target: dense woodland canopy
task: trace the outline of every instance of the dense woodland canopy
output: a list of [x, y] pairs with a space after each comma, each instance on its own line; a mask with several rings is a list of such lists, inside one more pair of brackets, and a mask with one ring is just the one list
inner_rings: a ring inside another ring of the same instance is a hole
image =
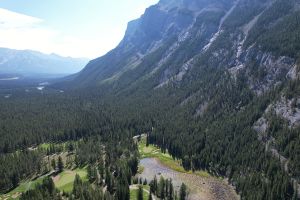
[[[131, 154], [137, 150], [131, 138], [135, 135], [144, 132], [149, 133], [149, 142], [160, 146], [163, 151], [168, 150], [173, 157], [183, 159], [183, 166], [187, 169], [204, 169], [218, 176], [227, 176], [245, 199], [293, 199], [295, 193], [289, 177], [284, 171], [279, 161], [271, 156], [257, 138], [257, 134], [252, 128], [253, 123], [261, 116], [271, 99], [276, 99], [279, 88], [259, 98], [255, 97], [244, 87], [234, 85], [229, 80], [218, 88], [208, 91], [218, 94], [215, 98], [222, 99], [222, 103], [218, 101], [209, 105], [208, 112], [199, 119], [189, 115], [189, 109], [193, 110], [193, 104], [177, 106], [181, 98], [172, 96], [172, 87], [168, 95], [163, 89], [145, 101], [140, 101], [139, 97], [123, 98], [121, 102], [117, 100], [104, 102], [99, 94], [95, 94], [88, 96], [83, 92], [84, 98], [74, 94], [58, 96], [46, 95], [39, 97], [13, 98], [9, 100], [2, 100], [1, 110], [7, 110], [1, 116], [2, 123], [1, 132], [1, 147], [0, 184], [2, 193], [17, 186], [20, 181], [35, 175], [46, 173], [47, 169], [43, 167], [42, 156], [50, 152], [28, 151], [27, 148], [45, 142], [82, 141], [75, 145], [76, 153], [76, 164], [80, 166], [97, 163], [105, 163], [112, 165], [102, 170], [106, 175], [110, 172], [121, 170], [118, 176], [128, 178], [112, 181], [106, 180], [112, 193], [116, 192], [110, 184], [128, 186], [131, 177], [137, 170], [137, 155]], [[299, 163], [297, 149], [299, 149], [299, 135], [296, 131], [289, 131], [280, 120], [273, 119], [272, 124], [274, 137], [278, 137], [278, 147], [287, 157], [291, 158], [290, 167], [291, 172], [295, 177], [299, 177], [298, 167]], [[242, 100], [247, 104], [243, 110], [237, 109], [232, 112], [235, 103]], [[105, 145], [106, 161], [98, 157], [103, 149]], [[297, 87], [288, 88], [287, 92], [299, 92]], [[18, 112], [25, 108], [35, 112]], [[211, 72], [206, 72], [206, 76], [216, 76]], [[285, 131], [291, 136], [287, 137], [280, 133]], [[128, 155], [126, 160], [122, 161], [122, 155]], [[82, 187], [95, 192], [87, 185]], [[262, 175], [270, 181], [263, 181]], [[95, 177], [91, 176], [90, 181], [94, 182]], [[47, 101], [47, 110], [43, 107]]]
[[[216, 176], [227, 177], [230, 183], [235, 186], [242, 199], [256, 200], [261, 199], [271, 200], [278, 199], [286, 200], [297, 199], [297, 191], [293, 184], [293, 180], [300, 181], [300, 137], [299, 128], [290, 128], [288, 122], [273, 113], [268, 113], [269, 126], [266, 132], [266, 140], [274, 137], [275, 147], [279, 153], [288, 159], [288, 169], [266, 149], [264, 141], [259, 140], [258, 134], [253, 128], [254, 123], [263, 115], [269, 105], [284, 97], [288, 99], [298, 98], [300, 94], [300, 78], [290, 79], [284, 74], [279, 75], [277, 83], [259, 95], [251, 88], [250, 81], [263, 83], [268, 75], [268, 69], [264, 69], [257, 60], [260, 55], [253, 53], [245, 63], [245, 68], [234, 77], [227, 70], [236, 52], [231, 48], [236, 45], [234, 38], [241, 34], [237, 27], [247, 23], [265, 9], [263, 0], [243, 1], [224, 22], [224, 30], [207, 51], [194, 59], [194, 65], [180, 81], [171, 81], [163, 87], [157, 87], [164, 72], [177, 73], [183, 65], [201, 49], [211, 31], [197, 34], [200, 27], [211, 27], [212, 31], [217, 31], [220, 19], [224, 14], [223, 10], [204, 12], [196, 19], [195, 26], [189, 31], [198, 37], [189, 38], [173, 53], [173, 57], [153, 73], [154, 64], [161, 59], [165, 52], [176, 39], [172, 33], [161, 47], [145, 56], [138, 66], [126, 72], [116, 81], [85, 88], [74, 88], [58, 95], [55, 91], [57, 84], [43, 93], [26, 93], [21, 90], [12, 90], [12, 97], [8, 99], [0, 98], [0, 192], [4, 193], [14, 188], [23, 180], [59, 170], [58, 161], [45, 161], [45, 157], [63, 151], [54, 145], [47, 150], [38, 148], [35, 152], [28, 150], [44, 143], [58, 144], [69, 141], [68, 152], [73, 155], [75, 167], [87, 166], [89, 183], [83, 181], [76, 176], [73, 192], [63, 195], [71, 199], [102, 199], [128, 199], [129, 186], [133, 175], [137, 174], [138, 150], [131, 137], [147, 132], [148, 142], [161, 148], [163, 152], [168, 151], [174, 158], [181, 159], [183, 167], [187, 170], [205, 170]], [[292, 12], [296, 0], [278, 0], [261, 14], [245, 41], [245, 48], [254, 46], [258, 52], [265, 51], [275, 56], [287, 56], [299, 62], [299, 11]], [[53, 187], [51, 180], [47, 179], [37, 188], [22, 195], [21, 199], [30, 199], [30, 195], [39, 199], [58, 199], [62, 196]], [[157, 180], [150, 183], [151, 192], [159, 196], [173, 196], [163, 192], [168, 184], [168, 192], [172, 188], [169, 180]], [[225, 55], [211, 56], [220, 49], [226, 51]], [[109, 69], [120, 67], [127, 62], [122, 60]], [[300, 107], [294, 102], [294, 109]], [[94, 78], [95, 73], [88, 78]], [[108, 75], [113, 72], [105, 71]]]

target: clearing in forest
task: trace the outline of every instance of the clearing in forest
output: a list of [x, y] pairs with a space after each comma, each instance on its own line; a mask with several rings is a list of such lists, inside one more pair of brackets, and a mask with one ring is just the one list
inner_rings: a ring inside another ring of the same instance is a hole
[[61, 190], [59, 191], [71, 192], [73, 188], [73, 184], [75, 179], [76, 174], [78, 174], [83, 181], [87, 181], [87, 172], [85, 168], [79, 169], [79, 168], [72, 171], [70, 170], [66, 170], [54, 177], [53, 176], [53, 181], [57, 189]]
[[185, 171], [181, 164], [181, 160], [174, 160], [168, 153], [164, 153], [157, 147], [152, 145], [146, 146], [146, 141], [145, 137], [142, 137], [138, 144], [140, 154], [141, 158], [139, 169], [139, 177], [148, 181], [152, 180], [155, 175], [159, 179], [160, 175], [167, 179], [171, 178], [173, 180], [174, 188], [178, 191], [181, 184], [183, 182], [187, 185], [190, 190], [188, 200], [216, 200], [220, 199], [229, 200], [235, 200], [239, 199], [239, 197], [234, 190], [235, 189], [231, 186], [224, 180], [220, 178], [211, 176], [208, 172], [204, 171]]
[[204, 171], [197, 171], [193, 172], [192, 170], [188, 171], [187, 171], [183, 168], [181, 164], [181, 160], [177, 160], [172, 158], [172, 156], [168, 153], [163, 153], [159, 148], [155, 146], [150, 144], [151, 145], [146, 146], [146, 138], [144, 137], [142, 137], [138, 144], [139, 151], [141, 158], [141, 159], [146, 158], [155, 158], [159, 160], [162, 164], [175, 171], [184, 173], [195, 174], [202, 177], [209, 177], [211, 176], [208, 172]]
[[[138, 190], [139, 185], [131, 185], [130, 188], [130, 200], [137, 200], [137, 196]], [[150, 186], [148, 185], [142, 185], [143, 189], [143, 198], [144, 200], [148, 200], [150, 192]]]
[[20, 185], [8, 193], [6, 194], [0, 195], [0, 200], [5, 200], [18, 199], [21, 194], [22, 193], [27, 191], [31, 189], [34, 189], [36, 185], [42, 183], [43, 180], [45, 176], [43, 176], [38, 178], [34, 180], [23, 181], [25, 182], [20, 183]]
[[[83, 181], [87, 181], [87, 172], [85, 168], [77, 168], [79, 169], [71, 170], [66, 170], [59, 174], [54, 177], [53, 178], [56, 188], [62, 191], [69, 192], [71, 192], [73, 188], [73, 183], [75, 179], [76, 173], [80, 176]], [[37, 184], [41, 184], [43, 180], [47, 175], [44, 175], [34, 180], [30, 180], [22, 182], [18, 187], [6, 194], [0, 195], [0, 200], [8, 200], [19, 199], [19, 198], [21, 194], [22, 193], [35, 188]]]

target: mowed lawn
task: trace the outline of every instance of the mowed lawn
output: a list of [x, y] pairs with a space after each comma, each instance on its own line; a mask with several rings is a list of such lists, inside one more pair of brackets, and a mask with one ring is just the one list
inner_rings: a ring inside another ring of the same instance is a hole
[[87, 172], [85, 168], [80, 168], [82, 169], [76, 169], [72, 171], [70, 170], [66, 170], [54, 177], [53, 176], [53, 180], [57, 189], [61, 190], [59, 191], [71, 192], [73, 188], [73, 183], [75, 179], [76, 174], [78, 174], [80, 176], [83, 181], [87, 181]]
[[164, 153], [157, 147], [153, 145], [150, 145], [146, 146], [146, 138], [144, 137], [138, 142], [139, 152], [140, 154], [142, 159], [145, 158], [156, 158], [164, 165], [175, 171], [184, 173], [188, 173], [192, 174], [193, 173], [200, 176], [205, 177], [210, 177], [210, 175], [208, 172], [204, 171], [197, 171], [193, 172], [191, 171], [187, 171], [182, 167], [181, 162], [180, 160], [176, 160], [172, 158], [172, 156], [168, 153]]

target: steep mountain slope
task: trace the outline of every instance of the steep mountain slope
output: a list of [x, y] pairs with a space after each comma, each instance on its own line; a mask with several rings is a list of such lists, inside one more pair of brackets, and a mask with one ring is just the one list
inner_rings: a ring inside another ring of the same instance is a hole
[[0, 48], [0, 73], [9, 74], [33, 75], [36, 74], [70, 74], [75, 73], [80, 71], [88, 61], [85, 59], [78, 59], [67, 57], [63, 57], [53, 54], [49, 55], [43, 54], [39, 52], [27, 50], [16, 50], [4, 48]]
[[125, 36], [117, 48], [102, 57], [92, 61], [74, 79], [64, 83], [64, 87], [73, 89], [92, 88], [106, 101], [115, 106], [117, 110], [125, 110], [138, 116], [148, 116], [154, 128], [150, 135], [150, 141], [169, 151], [173, 156], [183, 159], [187, 169], [194, 168], [206, 169], [214, 174], [228, 177], [231, 183], [236, 186], [243, 199], [296, 199], [299, 190], [300, 170], [299, 100], [300, 96], [299, 78], [300, 48], [300, 0], [190, 0], [172, 1], [162, 0], [157, 5], [150, 7], [140, 19], [130, 22]]
[[[186, 56], [182, 55], [178, 60], [185, 56], [184, 61], [196, 54], [200, 52], [202, 48], [213, 33], [217, 31], [219, 25], [219, 21], [231, 7], [234, 1], [210, 1], [162, 1], [157, 5], [148, 8], [143, 16], [139, 19], [129, 22], [125, 36], [117, 48], [113, 50], [106, 55], [90, 62], [74, 82], [81, 86], [88, 86], [97, 85], [119, 79], [127, 73], [139, 70], [142, 71], [143, 75], [156, 71], [164, 65], [169, 57], [183, 48], [183, 45], [188, 46], [193, 51]], [[154, 63], [150, 63], [144, 64], [150, 60]], [[194, 43], [193, 47], [188, 45]], [[146, 67], [147, 64], [152, 66]]]
[[[109, 82], [115, 82], [136, 73], [138, 77], [133, 77], [129, 80], [130, 84], [143, 77], [148, 78], [152, 76], [160, 77], [156, 85], [159, 87], [171, 81], [180, 81], [193, 65], [195, 58], [208, 57], [211, 64], [225, 68], [234, 76], [239, 71], [253, 70], [249, 74], [249, 86], [259, 94], [279, 80], [280, 72], [285, 73], [290, 70], [279, 65], [285, 62], [291, 67], [296, 61], [298, 46], [297, 39], [298, 28], [297, 23], [299, 6], [297, 1], [284, 1], [264, 0], [248, 1], [244, 0], [236, 1], [194, 1], [185, 1], [162, 1], [157, 5], [150, 7], [140, 19], [130, 22], [125, 36], [119, 46], [104, 56], [90, 62], [74, 81], [79, 86], [90, 86], [99, 85]], [[258, 58], [255, 62], [264, 66], [260, 71], [260, 80], [253, 80], [252, 74], [256, 75], [255, 66], [245, 68], [254, 57]], [[272, 67], [277, 62], [279, 72], [275, 73], [270, 71], [266, 65], [271, 62]], [[262, 70], [269, 70], [270, 78], [263, 77]], [[289, 58], [277, 58], [281, 55]]]

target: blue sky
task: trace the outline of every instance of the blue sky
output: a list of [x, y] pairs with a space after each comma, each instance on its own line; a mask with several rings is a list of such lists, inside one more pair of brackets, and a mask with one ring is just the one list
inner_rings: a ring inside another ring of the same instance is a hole
[[41, 51], [45, 53], [56, 53], [65, 56], [94, 58], [102, 55], [117, 45], [124, 35], [128, 21], [138, 18], [144, 11], [148, 7], [158, 2], [158, 0], [0, 0], [0, 47], [6, 47], [16, 49], [31, 49]]

